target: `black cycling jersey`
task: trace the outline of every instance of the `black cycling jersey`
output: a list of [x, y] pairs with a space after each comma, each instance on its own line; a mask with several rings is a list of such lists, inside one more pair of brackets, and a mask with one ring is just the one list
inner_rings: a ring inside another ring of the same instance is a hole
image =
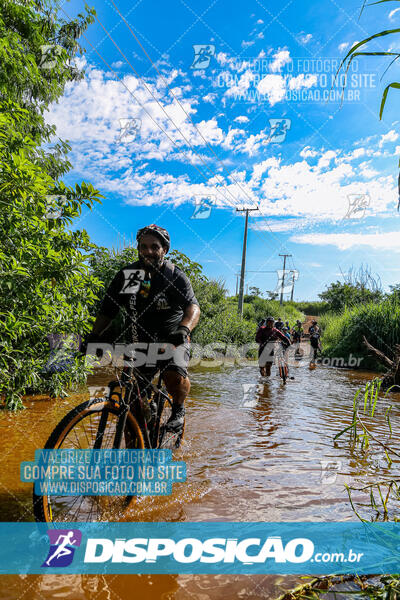
[[136, 325], [139, 342], [167, 341], [169, 335], [179, 324], [183, 317], [184, 309], [191, 304], [199, 304], [194, 294], [192, 286], [188, 278], [183, 271], [166, 259], [159, 269], [151, 273], [145, 270], [139, 261], [129, 264], [118, 272], [110, 284], [98, 312], [113, 319], [122, 307], [130, 317], [134, 306], [135, 297], [137, 318]]
[[316, 347], [318, 347], [320, 338], [320, 330], [318, 326], [311, 326], [309, 329], [310, 340], [311, 346]]

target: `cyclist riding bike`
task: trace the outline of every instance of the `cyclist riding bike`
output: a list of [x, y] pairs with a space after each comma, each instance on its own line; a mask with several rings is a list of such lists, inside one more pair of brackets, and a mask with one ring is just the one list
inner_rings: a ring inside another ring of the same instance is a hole
[[274, 325], [274, 317], [268, 317], [265, 322], [265, 324], [259, 327], [256, 334], [256, 341], [259, 345], [259, 351], [258, 351], [260, 374], [263, 376], [270, 376], [272, 364], [273, 359], [275, 342], [277, 341], [281, 342], [285, 350], [290, 346], [290, 342], [286, 336], [278, 329]]
[[91, 333], [87, 340], [88, 344], [101, 340], [112, 321], [122, 309], [131, 327], [131, 337], [140, 350], [140, 358], [135, 351], [135, 365], [148, 383], [143, 391], [149, 393], [151, 381], [160, 370], [167, 390], [173, 400], [172, 412], [167, 424], [167, 429], [173, 431], [183, 431], [185, 412], [184, 402], [191, 388], [187, 370], [190, 356], [190, 334], [199, 321], [200, 309], [189, 280], [182, 270], [165, 258], [170, 246], [170, 237], [167, 231], [161, 227], [153, 224], [140, 229], [137, 233], [138, 253], [139, 259], [118, 271], [107, 289]]

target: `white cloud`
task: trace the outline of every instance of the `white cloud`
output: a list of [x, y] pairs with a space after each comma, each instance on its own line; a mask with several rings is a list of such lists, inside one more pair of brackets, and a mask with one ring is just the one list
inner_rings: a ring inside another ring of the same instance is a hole
[[210, 93], [203, 97], [203, 101], [213, 104], [214, 104], [216, 99], [217, 99], [217, 94], [214, 93]]
[[253, 184], [256, 182], [258, 182], [267, 169], [273, 166], [278, 166], [279, 164], [276, 158], [269, 158], [259, 163], [254, 165], [253, 170], [251, 183]]
[[301, 44], [305, 45], [311, 41], [312, 37], [313, 37], [311, 33], [307, 33], [309, 34], [302, 34], [299, 36], [299, 40]]
[[395, 14], [400, 11], [400, 8], [397, 8], [393, 10], [389, 13], [389, 19], [392, 20]]
[[315, 75], [305, 75], [302, 73], [297, 76], [290, 78], [289, 83], [289, 89], [294, 90], [298, 90], [304, 87], [309, 88], [315, 85], [317, 85], [318, 81], [318, 77]]
[[356, 169], [350, 163], [344, 163], [333, 165], [327, 162], [334, 157], [327, 152], [324, 160], [320, 161], [318, 165], [311, 166], [305, 160], [287, 165], [278, 160], [268, 168], [267, 172], [260, 182], [259, 194], [261, 198], [260, 205], [266, 214], [277, 216], [281, 215], [311, 217], [316, 219], [337, 220], [343, 219], [348, 211], [348, 202], [347, 195], [352, 194], [365, 194], [371, 197], [371, 205], [367, 210], [367, 214], [377, 214], [387, 211], [388, 207], [393, 205], [396, 196], [394, 182], [392, 177], [380, 177], [373, 180], [364, 181]]
[[276, 219], [264, 221], [259, 223], [253, 219], [253, 222], [250, 226], [251, 229], [259, 231], [286, 232], [305, 228], [309, 224], [309, 220], [300, 218], [289, 218], [282, 220], [276, 220]]
[[280, 75], [273, 74], [269, 74], [259, 81], [257, 85], [257, 89], [260, 94], [266, 95], [271, 106], [281, 101], [285, 97], [286, 89], [286, 82], [285, 78]]
[[237, 138], [243, 137], [246, 133], [241, 129], [234, 128], [229, 130], [229, 131], [225, 136], [224, 140], [222, 142], [222, 146], [226, 149], [232, 149], [236, 148], [238, 143], [238, 139]]
[[265, 22], [261, 19], [258, 19], [257, 22], [257, 24], [262, 24]]
[[387, 142], [393, 142], [397, 140], [399, 136], [400, 135], [394, 131], [396, 130], [392, 130], [387, 133], [388, 134], [383, 134], [381, 137], [378, 145], [381, 147]]
[[240, 123], [245, 123], [249, 122], [249, 118], [245, 116], [239, 116], [235, 118], [234, 121]]
[[342, 53], [350, 46], [350, 43], [348, 42], [343, 42], [345, 43], [342, 43], [338, 46], [338, 50]]
[[400, 252], [400, 237], [398, 232], [388, 232], [384, 233], [365, 234], [361, 233], [315, 233], [291, 236], [290, 241], [295, 243], [315, 245], [319, 246], [332, 245], [336, 246], [340, 250], [347, 250], [356, 246], [368, 246], [378, 250], [393, 251]]
[[[394, 176], [379, 177], [370, 161], [369, 147], [378, 148], [378, 135], [370, 144], [362, 140], [345, 154], [343, 150], [305, 147], [300, 151], [300, 158], [289, 164], [276, 157], [265, 158], [265, 144], [268, 140], [269, 128], [247, 132], [238, 125], [250, 122], [248, 116], [240, 115], [233, 119], [238, 126], [229, 128], [218, 123], [226, 123], [219, 116], [199, 121], [197, 112], [200, 102], [219, 98], [216, 89], [205, 97], [195, 96], [180, 74], [171, 73], [176, 81], [175, 89], [187, 113], [191, 115], [202, 135], [195, 129], [180, 106], [169, 96], [164, 84], [148, 79], [148, 85], [158, 102], [151, 96], [140, 81], [131, 75], [122, 78], [128, 90], [110, 74], [89, 65], [85, 80], [68, 84], [63, 98], [51, 107], [47, 120], [57, 126], [57, 133], [61, 138], [70, 140], [72, 146], [71, 161], [75, 166], [75, 173], [93, 181], [104, 193], [115, 192], [129, 203], [143, 205], [166, 203], [180, 204], [200, 193], [212, 194], [225, 183], [224, 195], [229, 197], [228, 189], [237, 201], [249, 201], [243, 191], [231, 180], [214, 176], [219, 167], [202, 137], [220, 150], [219, 154], [226, 164], [243, 165], [236, 174], [254, 202], [259, 202], [262, 214], [278, 217], [298, 218], [316, 220], [343, 219], [348, 207], [347, 194], [369, 194], [372, 200], [369, 214], [382, 214], [393, 208], [396, 198]], [[289, 83], [281, 74], [269, 74], [258, 83], [258, 90], [266, 95], [271, 105], [281, 100]], [[121, 132], [119, 119], [139, 119], [141, 124], [137, 138], [129, 142], [118, 140]], [[192, 183], [190, 176], [178, 174], [186, 171], [189, 164], [199, 165], [207, 180], [204, 184]], [[247, 68], [235, 84], [246, 89], [253, 75]], [[382, 144], [397, 139], [398, 135], [394, 130], [381, 137]], [[243, 161], [243, 155], [256, 156], [258, 161]], [[306, 84], [308, 79], [299, 77], [295, 85]], [[171, 161], [183, 163], [180, 172]], [[173, 174], [168, 173], [168, 162], [173, 170]], [[161, 170], [155, 161], [163, 162]], [[132, 89], [136, 102], [128, 91]]]
[[337, 151], [333, 151], [329, 150], [331, 151], [326, 151], [320, 158], [318, 162], [318, 168], [320, 169], [325, 168], [329, 166], [332, 159], [336, 158], [337, 154]]
[[352, 160], [357, 159], [366, 154], [366, 152], [365, 148], [358, 148], [356, 149], [350, 153], [348, 159]]
[[359, 174], [363, 177], [366, 178], [370, 178], [375, 177], [379, 175], [379, 172], [371, 167], [369, 162], [363, 162], [358, 165]]
[[242, 48], [246, 48], [250, 47], [255, 44], [255, 42], [254, 40], [250, 41], [245, 41], [244, 39], [241, 43]]
[[255, 77], [255, 73], [249, 70], [242, 74], [236, 84], [231, 85], [226, 91], [224, 95], [228, 97], [233, 96], [238, 96], [242, 95], [247, 91]]
[[283, 50], [279, 51], [273, 55], [273, 59], [274, 59], [270, 66], [270, 69], [272, 73], [277, 72], [281, 70], [283, 66], [291, 62], [290, 54], [288, 50]]
[[227, 53], [219, 52], [215, 57], [217, 61], [221, 66], [225, 66], [229, 61], [229, 59]]
[[268, 136], [265, 132], [261, 132], [258, 134], [254, 134], [248, 135], [242, 143], [236, 145], [235, 150], [237, 152], [242, 152], [252, 156], [258, 152], [261, 148], [268, 138]]
[[300, 153], [299, 153], [301, 157], [305, 158], [312, 157], [312, 158], [318, 155], [318, 152], [314, 150], [313, 150], [308, 146], [307, 146], [303, 148]]
[[111, 64], [111, 67], [118, 69], [122, 67], [125, 63], [122, 61], [116, 61]]

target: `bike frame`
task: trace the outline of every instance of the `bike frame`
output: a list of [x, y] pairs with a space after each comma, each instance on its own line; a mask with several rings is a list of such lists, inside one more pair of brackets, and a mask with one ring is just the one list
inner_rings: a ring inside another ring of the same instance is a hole
[[[163, 400], [167, 400], [171, 404], [170, 397], [161, 389], [162, 383], [161, 372], [159, 376], [157, 386], [147, 380], [134, 366], [124, 366], [120, 379], [111, 381], [108, 385], [109, 390], [108, 395], [108, 399], [113, 401], [117, 405], [120, 410], [113, 445], [113, 449], [118, 449], [121, 447], [122, 437], [125, 430], [127, 417], [129, 412], [136, 418], [144, 436], [146, 446], [149, 448], [156, 448], [160, 427], [160, 419], [164, 404]], [[152, 388], [157, 406], [157, 410], [156, 419], [150, 431], [144, 414], [143, 405], [144, 401], [141, 394], [138, 380], [140, 380], [148, 386]], [[104, 410], [101, 416], [95, 440], [94, 448], [99, 449], [101, 446], [108, 419], [108, 411]], [[120, 388], [122, 392], [117, 392], [115, 388]]]

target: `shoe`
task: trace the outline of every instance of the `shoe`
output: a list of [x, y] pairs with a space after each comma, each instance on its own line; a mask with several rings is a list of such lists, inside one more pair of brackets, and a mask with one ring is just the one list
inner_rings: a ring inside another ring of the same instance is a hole
[[167, 422], [165, 427], [166, 431], [178, 432], [182, 431], [185, 419], [185, 407], [182, 405], [178, 405], [176, 408], [173, 404], [171, 415]]

